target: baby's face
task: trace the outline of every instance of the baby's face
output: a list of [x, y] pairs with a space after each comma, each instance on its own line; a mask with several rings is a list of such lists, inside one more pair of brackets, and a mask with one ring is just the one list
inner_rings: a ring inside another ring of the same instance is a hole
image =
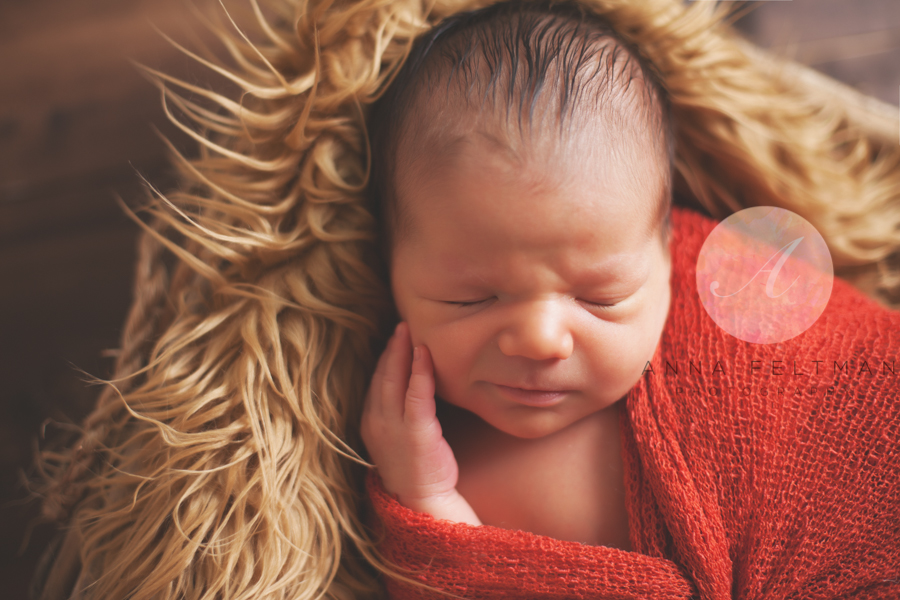
[[637, 383], [660, 338], [670, 305], [670, 257], [649, 214], [661, 190], [655, 158], [639, 152], [571, 153], [565, 161], [540, 152], [519, 165], [477, 134], [471, 134], [454, 161], [439, 169], [409, 169], [410, 173], [397, 173], [405, 208], [413, 219], [410, 235], [398, 241], [391, 260], [392, 291], [401, 318], [409, 323], [413, 344], [427, 346], [433, 357], [437, 397], [476, 414], [497, 429], [520, 438], [544, 437], [618, 401]]

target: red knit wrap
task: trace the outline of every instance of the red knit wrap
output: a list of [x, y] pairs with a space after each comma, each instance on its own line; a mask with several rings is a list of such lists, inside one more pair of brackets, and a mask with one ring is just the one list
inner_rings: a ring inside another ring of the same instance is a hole
[[[371, 504], [368, 520], [383, 539], [378, 548], [399, 566], [420, 571], [415, 579], [466, 598], [717, 599], [900, 599], [900, 359], [900, 313], [880, 306], [837, 278], [826, 310], [809, 330], [786, 342], [762, 345], [739, 341], [715, 325], [702, 306], [696, 290], [695, 266], [701, 246], [717, 222], [687, 209], [673, 209], [672, 306], [651, 366], [627, 396], [620, 421], [633, 552], [566, 541], [521, 531], [448, 522], [405, 508], [385, 492], [374, 470], [365, 481]], [[386, 582], [392, 598], [444, 598], [392, 580]], [[781, 361], [782, 375], [767, 373], [773, 361]], [[688, 372], [689, 360], [702, 370]], [[764, 368], [751, 373], [751, 361]]]

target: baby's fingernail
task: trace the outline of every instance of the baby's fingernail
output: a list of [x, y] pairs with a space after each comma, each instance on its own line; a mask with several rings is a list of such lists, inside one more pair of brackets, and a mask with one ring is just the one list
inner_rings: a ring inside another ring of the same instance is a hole
[[421, 359], [421, 350], [419, 346], [414, 347], [413, 357], [413, 361], [417, 361]]

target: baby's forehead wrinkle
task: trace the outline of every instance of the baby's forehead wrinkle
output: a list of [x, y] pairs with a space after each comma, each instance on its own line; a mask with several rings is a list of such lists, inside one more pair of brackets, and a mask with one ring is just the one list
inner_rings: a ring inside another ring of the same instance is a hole
[[[524, 162], [524, 156], [511, 144], [507, 141], [487, 131], [480, 129], [476, 129], [473, 134], [479, 137], [489, 145], [493, 150], [498, 152], [500, 156], [506, 159], [509, 165], [523, 166]], [[472, 138], [467, 136], [461, 136], [457, 144], [457, 153], [464, 144], [473, 142]]]

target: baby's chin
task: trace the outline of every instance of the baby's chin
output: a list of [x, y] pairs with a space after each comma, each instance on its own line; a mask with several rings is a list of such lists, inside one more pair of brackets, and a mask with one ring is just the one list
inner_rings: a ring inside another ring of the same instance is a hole
[[515, 438], [526, 440], [536, 440], [551, 437], [555, 435], [565, 435], [567, 431], [573, 430], [580, 423], [594, 415], [599, 411], [579, 417], [573, 417], [545, 411], [536, 414], [526, 415], [520, 419], [506, 421], [502, 423], [491, 424], [495, 429]]
[[436, 396], [437, 416], [442, 425], [452, 422], [457, 428], [461, 426], [469, 428], [485, 427], [497, 432], [520, 439], [533, 440], [544, 438], [563, 431], [589, 417], [598, 413], [601, 409], [583, 415], [547, 408], [539, 408], [522, 406], [499, 415], [493, 414], [479, 414]]

